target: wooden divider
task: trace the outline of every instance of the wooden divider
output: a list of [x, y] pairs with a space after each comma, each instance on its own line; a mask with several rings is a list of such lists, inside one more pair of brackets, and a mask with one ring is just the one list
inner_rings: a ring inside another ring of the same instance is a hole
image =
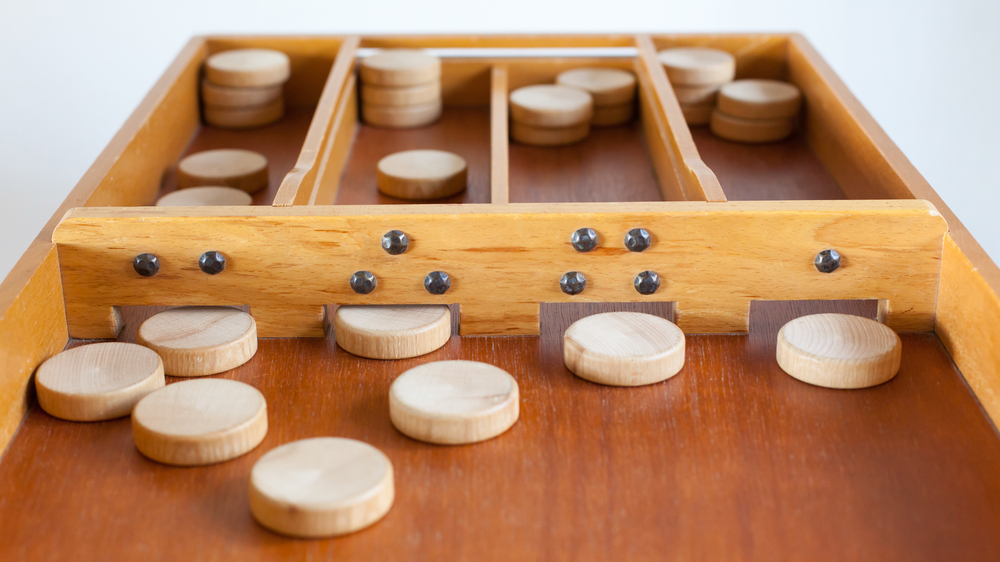
[[509, 200], [509, 150], [508, 127], [508, 71], [507, 67], [499, 64], [493, 66], [491, 73], [491, 96], [490, 100], [491, 116], [491, 204], [507, 204]]

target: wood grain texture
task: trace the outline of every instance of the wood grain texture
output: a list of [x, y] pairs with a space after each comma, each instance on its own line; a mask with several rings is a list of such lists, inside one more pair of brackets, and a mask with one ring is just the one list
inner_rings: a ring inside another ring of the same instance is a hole
[[589, 121], [593, 113], [593, 99], [589, 92], [578, 88], [553, 84], [536, 84], [515, 89], [509, 94], [511, 119], [516, 122], [537, 127], [550, 127], [559, 128], [582, 124]]
[[453, 360], [431, 362], [409, 369], [394, 380], [389, 390], [389, 415], [394, 427], [404, 434], [416, 440], [443, 445], [456, 445], [471, 444], [496, 437], [507, 431], [517, 420], [519, 413], [519, 395], [516, 380], [504, 370], [483, 362]]
[[653, 315], [628, 312], [612, 312], [591, 316], [577, 321], [566, 330], [563, 339], [564, 362], [568, 369], [576, 375], [592, 382], [613, 386], [639, 386], [661, 382], [677, 374], [684, 366], [685, 340], [683, 332], [671, 322]]
[[138, 329], [137, 342], [159, 354], [163, 361], [165, 372], [172, 376], [193, 377], [217, 374], [235, 368], [249, 360], [257, 350], [257, 337], [256, 324], [252, 316], [243, 311], [227, 307], [202, 306], [198, 307], [181, 307], [161, 312], [148, 320]]
[[447, 343], [452, 333], [451, 313], [447, 306], [425, 305], [421, 306], [339, 306], [334, 317], [335, 337], [339, 346], [352, 354], [362, 357], [385, 360], [410, 358], [428, 354], [440, 348]]
[[425, 127], [434, 123], [441, 117], [443, 106], [440, 100], [430, 102], [417, 105], [405, 106], [381, 106], [369, 103], [361, 105], [361, 115], [364, 122], [371, 126], [396, 129], [417, 128]]
[[446, 151], [422, 149], [395, 153], [382, 158], [377, 165], [377, 185], [380, 192], [389, 196], [409, 200], [421, 200], [438, 199], [454, 195], [466, 188], [468, 172], [466, 162], [462, 157]]
[[276, 123], [284, 116], [285, 107], [283, 98], [279, 98], [265, 105], [245, 108], [219, 107], [207, 105], [203, 106], [203, 115], [206, 123], [211, 127], [242, 130], [259, 128]]
[[508, 130], [509, 122], [508, 118], [509, 108], [507, 99], [508, 85], [508, 72], [506, 66], [496, 65], [491, 68], [490, 121], [490, 149], [491, 153], [490, 164], [490, 202], [494, 204], [509, 204], [509, 143]]
[[242, 149], [222, 148], [198, 152], [185, 157], [177, 164], [177, 180], [179, 189], [202, 186], [228, 186], [240, 189], [249, 193], [254, 193], [266, 187], [268, 176], [268, 162], [266, 157], [259, 153]]
[[[331, 339], [261, 340], [261, 352], [245, 366], [220, 376], [256, 385], [267, 398], [270, 426], [263, 444], [243, 457], [210, 467], [179, 470], [148, 461], [134, 450], [128, 420], [83, 425], [61, 422], [34, 408], [0, 466], [1, 559], [132, 558], [222, 560], [317, 559], [368, 560], [374, 551], [384, 558], [511, 560], [603, 560], [612, 559], [835, 561], [866, 558], [891, 561], [976, 560], [1000, 554], [1000, 480], [1000, 440], [938, 340], [930, 334], [903, 334], [903, 362], [899, 375], [887, 384], [851, 393], [799, 383], [780, 370], [774, 359], [777, 329], [793, 317], [816, 312], [848, 312], [875, 317], [875, 302], [865, 303], [754, 303], [750, 336], [688, 336], [686, 368], [666, 383], [631, 389], [598, 386], [573, 376], [562, 364], [562, 332], [583, 314], [622, 309], [657, 313], [644, 305], [545, 306], [542, 338], [453, 338], [446, 347], [424, 358], [387, 363], [357, 358], [338, 349]], [[280, 538], [251, 520], [246, 490], [253, 464], [267, 451], [290, 441], [322, 435], [359, 439], [385, 452], [395, 468], [396, 500], [388, 516], [368, 530], [331, 540], [297, 541]], [[399, 373], [430, 360], [481, 360], [509, 371], [517, 380], [522, 399], [521, 419], [503, 437], [467, 447], [436, 447], [412, 440], [394, 430], [388, 415], [388, 390]], [[124, 340], [132, 339], [145, 311], [126, 309]]]
[[[395, 215], [371, 214], [368, 207], [212, 208], [81, 209], [72, 212], [56, 231], [67, 302], [94, 308], [125, 305], [207, 305], [296, 306], [332, 304], [449, 304], [494, 305], [498, 303], [678, 301], [678, 324], [687, 333], [746, 332], [749, 301], [757, 299], [782, 300], [856, 298], [889, 300], [887, 325], [901, 331], [931, 329], [945, 223], [932, 207], [921, 201], [841, 202], [695, 202], [564, 204], [558, 213], [542, 205], [395, 206]], [[208, 246], [228, 256], [226, 271], [207, 277], [193, 262]], [[379, 279], [379, 289], [370, 295], [356, 295], [347, 282], [361, 263]], [[629, 252], [621, 242], [626, 232], [639, 224], [651, 233], [654, 244], [643, 253]], [[600, 238], [598, 249], [582, 255], [570, 245], [570, 234], [583, 225], [594, 229]], [[391, 256], [380, 247], [381, 236], [393, 228], [405, 232], [412, 242], [406, 254]], [[654, 296], [640, 295], [633, 286], [635, 273], [646, 270], [659, 271], [665, 282]], [[131, 270], [133, 257], [142, 252], [156, 253], [163, 265], [158, 276], [140, 277]], [[819, 273], [812, 264], [817, 251], [836, 248], [843, 258], [842, 267], [832, 274]], [[588, 278], [587, 291], [571, 297], [560, 290], [558, 280], [566, 271], [582, 271]], [[447, 295], [431, 295], [423, 287], [424, 276], [435, 270], [448, 272], [452, 283]], [[287, 248], [296, 247], [295, 260], [288, 260]], [[490, 279], [490, 291], [484, 291], [480, 281]], [[504, 232], [502, 240], [482, 232]]]
[[[333, 204], [336, 200], [344, 170], [358, 129], [359, 120], [358, 97], [350, 92], [355, 92], [356, 79], [352, 73], [344, 89], [348, 93], [341, 98], [335, 114], [331, 133], [327, 139], [319, 165], [316, 171], [311, 193], [305, 189], [301, 190], [295, 201], [296, 204], [325, 205]], [[303, 199], [303, 194], [308, 196]]]
[[285, 83], [291, 75], [290, 58], [283, 52], [271, 49], [248, 48], [227, 50], [215, 53], [205, 60], [204, 67], [206, 78], [213, 83], [226, 87], [248, 88], [274, 86]]
[[418, 85], [440, 80], [441, 72], [441, 59], [422, 50], [408, 49], [384, 49], [370, 56], [360, 59], [358, 63], [359, 73], [362, 83], [390, 87], [402, 87]]

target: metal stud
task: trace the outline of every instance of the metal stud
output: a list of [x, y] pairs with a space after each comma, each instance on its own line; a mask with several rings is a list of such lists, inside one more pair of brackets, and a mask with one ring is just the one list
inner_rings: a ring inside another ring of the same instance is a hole
[[441, 295], [448, 291], [450, 287], [450, 278], [448, 274], [442, 271], [433, 271], [426, 276], [424, 282], [424, 286], [429, 293], [436, 295]]
[[576, 295], [582, 293], [586, 287], [586, 278], [582, 273], [575, 271], [570, 271], [563, 275], [560, 280], [560, 286], [563, 292], [569, 295]]
[[597, 247], [598, 239], [597, 233], [592, 228], [580, 228], [571, 235], [571, 245], [579, 252], [589, 252]]
[[160, 264], [158, 258], [154, 254], [144, 253], [135, 257], [133, 264], [134, 269], [140, 276], [149, 277], [154, 275], [160, 270]]
[[647, 270], [640, 273], [635, 277], [634, 284], [635, 289], [642, 295], [650, 295], [655, 293], [660, 286], [660, 281], [657, 273], [653, 271]]
[[814, 260], [814, 264], [817, 270], [824, 273], [831, 273], [839, 268], [841, 264], [841, 258], [838, 252], [833, 249], [827, 249], [818, 253]]
[[217, 251], [209, 251], [202, 254], [199, 259], [199, 266], [202, 271], [208, 274], [215, 275], [222, 272], [226, 266], [226, 259], [222, 253]]
[[354, 273], [350, 279], [350, 286], [356, 293], [364, 295], [368, 294], [375, 290], [377, 283], [376, 277], [370, 271], [359, 271]]
[[404, 253], [408, 248], [408, 236], [400, 230], [391, 230], [383, 235], [381, 242], [382, 248], [391, 255], [398, 255]]
[[634, 228], [625, 235], [624, 243], [628, 250], [632, 252], [641, 252], [647, 249], [651, 243], [651, 238], [648, 232], [642, 228]]

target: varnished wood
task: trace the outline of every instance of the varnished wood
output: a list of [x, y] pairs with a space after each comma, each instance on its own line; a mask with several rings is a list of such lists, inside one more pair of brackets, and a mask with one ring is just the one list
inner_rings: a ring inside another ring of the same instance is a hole
[[491, 74], [490, 121], [490, 142], [491, 148], [490, 171], [490, 202], [496, 204], [505, 204], [509, 202], [509, 170], [508, 103], [507, 99], [508, 85], [508, 72], [506, 66], [492, 66]]

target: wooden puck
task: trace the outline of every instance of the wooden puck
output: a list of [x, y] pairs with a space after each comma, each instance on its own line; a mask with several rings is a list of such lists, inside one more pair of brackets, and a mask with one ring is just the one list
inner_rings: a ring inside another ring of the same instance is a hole
[[553, 128], [537, 127], [513, 121], [510, 124], [510, 134], [512, 139], [522, 144], [538, 146], [559, 146], [573, 144], [584, 140], [589, 136], [591, 123], [587, 122], [567, 127]]
[[392, 383], [389, 393], [389, 410], [392, 423], [401, 433], [418, 440], [431, 443], [452, 445], [473, 443], [493, 438], [505, 432], [517, 421], [519, 413], [519, 397], [518, 386], [514, 378], [504, 370], [486, 363], [456, 360], [432, 362], [410, 369], [401, 375]]
[[437, 121], [442, 113], [442, 102], [438, 100], [426, 103], [404, 106], [396, 106], [369, 104], [362, 104], [361, 113], [365, 124], [389, 128], [411, 128], [429, 125]]
[[336, 342], [345, 350], [355, 355], [375, 359], [401, 359], [419, 356], [435, 351], [445, 345], [451, 337], [451, 316], [449, 308], [445, 305], [377, 306], [341, 306], [337, 309], [334, 320]]
[[252, 468], [249, 487], [250, 510], [255, 520], [267, 529], [292, 537], [313, 538], [336, 536], [358, 531], [375, 523], [388, 513], [394, 501], [394, 479], [392, 463], [385, 454], [368, 444], [351, 439], [328, 437], [320, 437], [291, 442], [273, 449], [261, 457]]
[[710, 123], [712, 114], [715, 109], [715, 104], [687, 105], [682, 104], [681, 109], [687, 124], [695, 126], [702, 125], [706, 125]]
[[635, 98], [636, 90], [636, 80], [633, 73], [625, 70], [610, 68], [579, 68], [561, 72], [556, 79], [556, 84], [584, 90], [591, 94], [595, 110], [601, 106], [615, 106], [630, 102]]
[[268, 161], [263, 155], [248, 150], [234, 149], [217, 149], [200, 152], [190, 155], [181, 160], [177, 169], [177, 181], [180, 188], [207, 186], [224, 186], [233, 187], [251, 193], [258, 191], [266, 187], [268, 183]]
[[283, 96], [265, 105], [250, 107], [224, 107], [205, 105], [203, 111], [205, 121], [208, 125], [219, 128], [238, 129], [244, 129], [262, 127], [280, 121], [284, 115], [284, 103]]
[[520, 87], [509, 94], [511, 119], [515, 122], [536, 127], [563, 128], [589, 122], [593, 113], [593, 98], [588, 92], [572, 87], [548, 84]]
[[172, 376], [192, 377], [216, 374], [241, 366], [253, 357], [257, 349], [257, 339], [256, 324], [252, 316], [238, 309], [227, 307], [181, 307], [162, 312], [147, 319], [139, 328], [136, 342], [157, 352], [163, 360], [165, 373]]
[[202, 101], [206, 105], [217, 107], [240, 108], [264, 106], [269, 104], [282, 97], [283, 93], [283, 88], [281, 84], [258, 87], [228, 87], [215, 84], [206, 79], [201, 82]]
[[446, 197], [460, 192], [466, 188], [467, 180], [467, 165], [463, 158], [453, 153], [437, 150], [410, 150], [392, 154], [381, 159], [377, 165], [377, 182], [378, 190], [387, 195], [403, 199], [422, 200]]
[[771, 119], [797, 116], [801, 105], [801, 93], [797, 87], [789, 83], [773, 80], [748, 79], [735, 81], [725, 85], [719, 90], [718, 109], [725, 114], [746, 119]]
[[279, 51], [268, 49], [235, 49], [217, 53], [209, 57], [205, 63], [205, 71], [207, 79], [214, 84], [231, 87], [263, 87], [281, 84], [288, 80], [290, 73], [290, 62], [288, 56]]
[[798, 318], [789, 322], [782, 327], [777, 336], [777, 362], [784, 371], [793, 377], [807, 383], [828, 388], [849, 389], [866, 388], [887, 382], [895, 376], [899, 369], [901, 360], [901, 340], [893, 330], [877, 321], [857, 316], [841, 314], [817, 314]]
[[714, 105], [721, 86], [716, 84], [707, 86], [685, 86], [677, 85], [673, 86], [673, 90], [678, 101], [681, 105], [691, 105], [695, 106], [702, 105]]
[[591, 121], [591, 126], [615, 126], [625, 124], [633, 119], [635, 103], [631, 101], [622, 104], [605, 106], [595, 106], [593, 115]]
[[156, 202], [156, 206], [246, 206], [252, 204], [252, 197], [245, 191], [231, 187], [215, 186], [204, 186], [177, 190], [162, 197]]
[[660, 382], [677, 374], [684, 365], [685, 339], [683, 332], [673, 323], [663, 318], [643, 313], [625, 312], [609, 312], [586, 317], [573, 323], [564, 334], [564, 361], [568, 369], [581, 378], [600, 384], [615, 386], [638, 386]]
[[174, 383], [146, 396], [136, 405], [132, 415], [133, 436], [137, 448], [144, 456], [161, 463], [179, 466], [200, 466], [226, 461], [249, 452], [263, 441], [268, 429], [265, 397], [254, 387], [237, 381], [222, 379], [203, 379]]
[[771, 119], [745, 119], [728, 115], [717, 109], [712, 112], [710, 124], [711, 130], [716, 136], [732, 141], [747, 143], [761, 143], [779, 141], [791, 135], [794, 129], [794, 118], [790, 117]]
[[671, 83], [675, 85], [692, 86], [721, 84], [732, 80], [735, 75], [735, 59], [733, 55], [727, 52], [716, 49], [697, 47], [680, 47], [663, 50], [659, 52], [659, 59], [664, 66]]
[[362, 83], [371, 85], [395, 87], [412, 86], [439, 81], [441, 74], [441, 62], [439, 58], [420, 50], [400, 49], [382, 50], [371, 56], [361, 59], [359, 63], [360, 73]]
[[163, 362], [154, 351], [135, 344], [115, 342], [106, 342], [82, 346], [62, 352], [45, 361], [36, 372], [35, 383], [39, 404], [44, 411], [55, 417], [72, 421], [99, 421], [128, 416], [137, 402], [148, 394], [165, 385]]
[[389, 87], [366, 84], [361, 85], [361, 98], [363, 103], [387, 106], [409, 106], [441, 101], [441, 90], [439, 81], [433, 81], [424, 84], [402, 87]]

